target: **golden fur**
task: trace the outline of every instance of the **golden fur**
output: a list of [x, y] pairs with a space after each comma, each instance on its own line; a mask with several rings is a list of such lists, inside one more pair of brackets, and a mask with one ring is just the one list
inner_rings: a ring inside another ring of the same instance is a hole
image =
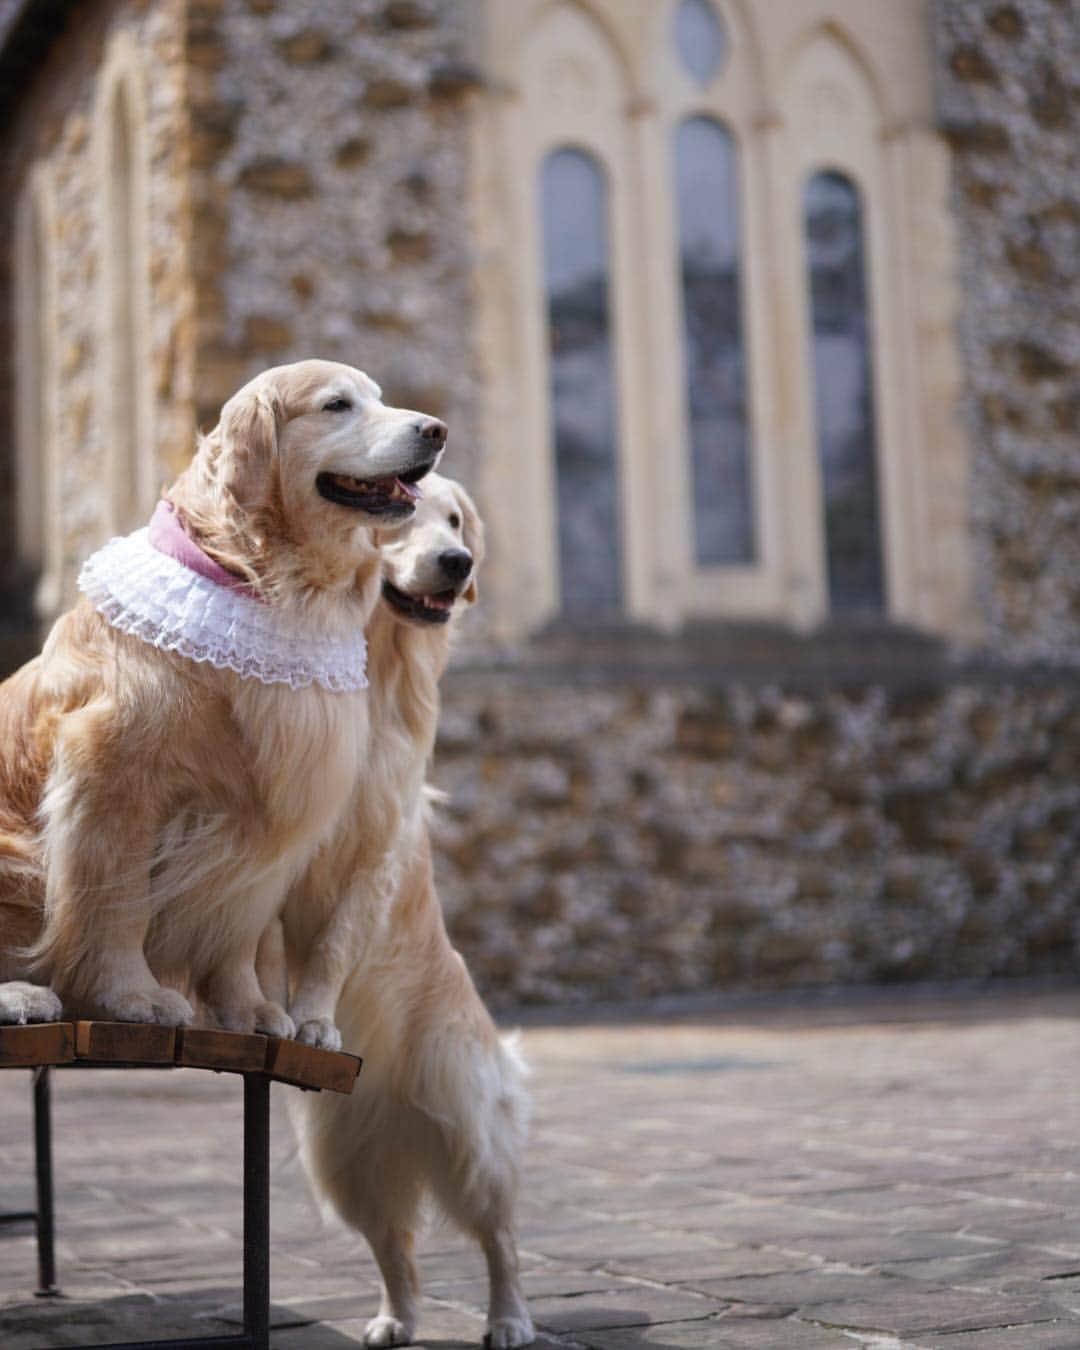
[[[369, 623], [370, 735], [367, 765], [345, 816], [292, 893], [283, 913], [292, 995], [290, 1009], [304, 1039], [323, 1045], [337, 1044], [339, 1026], [346, 1045], [364, 1056], [364, 1067], [352, 1096], [296, 1094], [292, 1104], [306, 1166], [318, 1194], [369, 1240], [385, 1280], [381, 1309], [366, 1330], [368, 1345], [410, 1344], [415, 1323], [419, 1282], [412, 1252], [422, 1201], [427, 1195], [483, 1246], [490, 1277], [489, 1343], [496, 1348], [528, 1345], [534, 1334], [518, 1277], [512, 1215], [527, 1113], [522, 1064], [512, 1044], [501, 1040], [445, 930], [432, 873], [425, 771], [434, 743], [439, 706], [438, 685], [449, 654], [449, 627], [404, 617], [384, 598]], [[481, 526], [471, 501], [458, 485], [431, 474], [414, 520], [383, 546], [384, 577], [409, 597], [445, 588], [437, 562], [446, 549], [464, 547], [478, 566], [482, 552]], [[477, 595], [474, 572], [456, 586], [468, 601]]]
[[[41, 655], [0, 687], [0, 979], [49, 982], [69, 1013], [182, 1025], [193, 1015], [178, 986], [193, 988], [221, 1026], [289, 1036], [294, 1028], [284, 1009], [264, 996], [253, 971], [257, 940], [319, 845], [331, 832], [363, 768], [367, 738], [367, 696], [260, 682], [164, 652], [111, 628], [85, 599], [56, 623]], [[266, 371], [234, 396], [167, 497], [203, 550], [248, 581], [271, 607], [298, 613], [327, 636], [365, 626], [379, 595], [380, 565], [376, 529], [385, 519], [327, 499], [315, 488], [318, 473], [384, 480], [429, 462], [446, 437], [441, 422], [382, 404], [377, 387], [362, 372], [335, 363], [310, 361]], [[56, 997], [17, 984], [0, 990], [0, 1021], [58, 1015]]]

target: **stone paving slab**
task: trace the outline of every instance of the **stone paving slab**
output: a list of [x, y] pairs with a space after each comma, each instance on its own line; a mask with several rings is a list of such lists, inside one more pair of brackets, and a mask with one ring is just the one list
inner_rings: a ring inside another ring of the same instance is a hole
[[933, 1335], [927, 1338], [920, 1338], [920, 1344], [928, 1350], [1077, 1350], [1078, 1343], [1074, 1328], [1070, 1325], [1046, 1323], [1037, 1326], [1011, 1327], [986, 1331], [966, 1332], [944, 1336]]
[[[588, 1350], [1020, 1350], [1080, 1350], [1080, 992], [1007, 988], [930, 1000], [918, 991], [801, 1007], [788, 1000], [680, 1013], [641, 1009], [618, 1016], [526, 1026], [523, 1044], [534, 1066], [535, 1119], [521, 1208], [522, 1265], [542, 1344]], [[242, 1101], [236, 1080], [176, 1070], [144, 1073], [60, 1072], [54, 1092], [60, 1274], [65, 1300], [33, 1299], [34, 1247], [27, 1227], [0, 1227], [0, 1348], [27, 1350], [235, 1328], [240, 1286]], [[321, 1217], [306, 1188], [285, 1117], [283, 1088], [274, 1088], [272, 1205], [274, 1350], [345, 1350], [358, 1344], [377, 1301], [377, 1273], [362, 1241]], [[480, 1254], [452, 1232], [437, 1227], [420, 1248], [427, 1291], [419, 1332], [422, 1344], [448, 1350], [479, 1343], [484, 1329], [485, 1279]], [[28, 1074], [0, 1073], [0, 1209], [26, 1207], [32, 1157]]]

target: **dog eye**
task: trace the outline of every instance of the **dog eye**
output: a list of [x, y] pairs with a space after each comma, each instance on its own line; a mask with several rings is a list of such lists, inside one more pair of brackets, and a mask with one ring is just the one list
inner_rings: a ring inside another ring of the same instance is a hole
[[323, 411], [334, 412], [338, 412], [350, 410], [352, 406], [351, 400], [344, 397], [338, 397], [331, 400], [323, 406]]
[[456, 513], [451, 513], [448, 519], [450, 526], [455, 530], [459, 529], [461, 525], [461, 517]]

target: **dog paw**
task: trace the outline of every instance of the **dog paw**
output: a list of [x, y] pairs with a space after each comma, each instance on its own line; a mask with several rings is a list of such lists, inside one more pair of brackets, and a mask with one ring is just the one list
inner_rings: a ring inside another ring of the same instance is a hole
[[490, 1350], [511, 1350], [515, 1347], [523, 1347], [532, 1344], [535, 1339], [535, 1331], [530, 1318], [526, 1315], [522, 1317], [507, 1317], [495, 1319], [490, 1323], [484, 1338], [484, 1345]]
[[322, 1017], [303, 1021], [296, 1034], [297, 1041], [315, 1048], [333, 1051], [340, 1051], [342, 1044], [341, 1033], [330, 1018]]
[[20, 981], [14, 981], [0, 986], [0, 1024], [24, 1025], [28, 1023], [54, 1022], [60, 1020], [62, 1013], [62, 1003], [59, 997], [49, 988]]
[[268, 1001], [258, 1005], [253, 1011], [254, 1017], [253, 1029], [257, 1032], [284, 1039], [292, 1039], [296, 1034], [296, 1026], [292, 1019], [278, 1003]]
[[194, 1022], [194, 1012], [188, 1001], [176, 991], [160, 987], [150, 991], [126, 991], [104, 995], [95, 1000], [99, 1015], [117, 1021], [174, 1026], [188, 1026]]
[[390, 1316], [380, 1315], [369, 1320], [364, 1333], [364, 1345], [368, 1347], [381, 1347], [406, 1346], [412, 1344], [412, 1330], [400, 1321]]
[[177, 991], [166, 988], [162, 988], [150, 995], [151, 1002], [154, 1012], [154, 1020], [160, 1025], [177, 1027], [190, 1026], [195, 1022], [195, 1013], [189, 1001]]

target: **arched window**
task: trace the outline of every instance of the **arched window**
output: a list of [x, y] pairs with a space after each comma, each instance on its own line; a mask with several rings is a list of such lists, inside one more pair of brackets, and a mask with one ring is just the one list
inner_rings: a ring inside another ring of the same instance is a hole
[[803, 202], [812, 331], [813, 380], [817, 437], [823, 488], [829, 605], [834, 614], [881, 613], [885, 611], [871, 343], [861, 204], [857, 188], [850, 178], [836, 172], [817, 172], [806, 182]]
[[675, 149], [687, 399], [691, 452], [696, 555], [699, 565], [752, 563], [755, 551], [750, 473], [751, 446], [746, 393], [746, 361], [742, 324], [737, 150], [731, 133], [712, 117], [694, 116], [683, 120], [677, 129]]
[[[494, 628], [511, 640], [542, 629], [558, 614], [610, 611], [666, 631], [694, 621], [762, 619], [809, 630], [834, 614], [868, 613], [944, 633], [963, 631], [972, 620], [966, 442], [953, 410], [959, 387], [954, 347], [955, 269], [946, 189], [948, 152], [935, 131], [923, 13], [915, 1], [877, 6], [872, 24], [851, 1], [652, 0], [477, 0], [485, 22], [477, 41], [491, 78], [476, 101], [472, 218], [476, 232], [477, 322], [485, 497], [500, 504], [491, 592]], [[832, 259], [832, 238], [848, 244], [844, 259]]]
[[32, 173], [16, 210], [14, 286], [16, 350], [16, 441], [14, 461], [15, 573], [38, 618], [51, 618], [57, 604], [59, 522], [56, 518], [56, 487], [53, 461], [55, 373], [54, 346], [54, 264], [49, 187], [45, 171], [41, 167]]
[[109, 451], [111, 456], [114, 529], [127, 530], [140, 522], [145, 494], [140, 472], [141, 444], [144, 434], [139, 405], [143, 379], [140, 373], [140, 324], [141, 250], [139, 246], [139, 194], [136, 133], [126, 80], [114, 82], [107, 107], [106, 145], [108, 161], [105, 179], [105, 224], [107, 344], [106, 418]]
[[622, 600], [616, 459], [616, 428], [609, 289], [607, 183], [597, 159], [580, 149], [561, 148], [548, 155], [542, 167], [544, 270], [548, 312], [552, 428], [555, 456], [562, 607], [569, 615], [618, 610]]

